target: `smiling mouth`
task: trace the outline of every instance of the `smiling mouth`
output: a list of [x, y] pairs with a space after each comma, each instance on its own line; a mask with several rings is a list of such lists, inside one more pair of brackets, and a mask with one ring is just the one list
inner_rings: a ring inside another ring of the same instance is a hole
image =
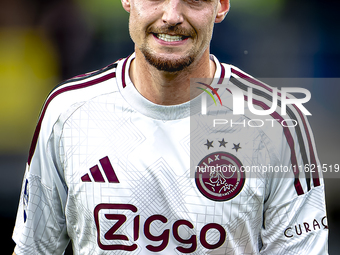
[[157, 38], [163, 41], [168, 42], [176, 42], [185, 40], [185, 39], [189, 37], [187, 36], [177, 35], [161, 34], [154, 34]]

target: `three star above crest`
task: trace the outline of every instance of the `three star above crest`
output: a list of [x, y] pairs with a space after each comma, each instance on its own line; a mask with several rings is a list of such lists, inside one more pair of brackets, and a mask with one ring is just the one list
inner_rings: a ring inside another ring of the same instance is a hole
[[[207, 142], [203, 145], [207, 146], [208, 151], [209, 149], [214, 147], [213, 144], [214, 140], [210, 141], [207, 138]], [[225, 146], [229, 143], [227, 142], [226, 142], [224, 138], [222, 140], [218, 140], [219, 144], [219, 148], [220, 147], [228, 148]], [[234, 146], [232, 149], [236, 150], [237, 153], [239, 149], [243, 149], [242, 148], [240, 145], [240, 143], [237, 144], [233, 143], [233, 147]]]

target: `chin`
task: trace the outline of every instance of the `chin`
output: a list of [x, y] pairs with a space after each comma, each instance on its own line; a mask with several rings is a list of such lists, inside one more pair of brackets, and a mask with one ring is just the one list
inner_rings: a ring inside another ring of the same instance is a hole
[[173, 72], [177, 72], [182, 70], [188, 67], [193, 63], [195, 58], [189, 54], [189, 55], [175, 59], [162, 57], [158, 56], [155, 55], [146, 50], [142, 50], [142, 52], [145, 58], [149, 64], [150, 64], [160, 71]]

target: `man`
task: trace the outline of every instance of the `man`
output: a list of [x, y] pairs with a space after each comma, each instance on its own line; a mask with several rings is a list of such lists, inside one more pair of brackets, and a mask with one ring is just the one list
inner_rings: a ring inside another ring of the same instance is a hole
[[[282, 126], [282, 117], [275, 112], [271, 127], [254, 129], [241, 126], [215, 129], [205, 126], [205, 115], [195, 110], [201, 103], [200, 92], [205, 87], [221, 85], [229, 81], [240, 88], [247, 86], [258, 92], [254, 102], [263, 108], [271, 98], [262, 98], [271, 89], [234, 67], [221, 63], [208, 52], [214, 24], [222, 21], [229, 10], [229, 0], [122, 0], [123, 8], [130, 13], [130, 35], [135, 44], [135, 53], [99, 71], [72, 79], [56, 88], [48, 97], [41, 113], [31, 146], [13, 238], [17, 244], [15, 254], [62, 254], [71, 239], [74, 254], [327, 254], [327, 221], [324, 203], [323, 180], [316, 174], [309, 183], [302, 172], [292, 171], [282, 178], [273, 178], [263, 172], [253, 177], [241, 170], [254, 165], [282, 166], [319, 163], [308, 124], [299, 110], [293, 107], [288, 113], [302, 125], [298, 128]], [[236, 118], [232, 115], [230, 93], [226, 90], [218, 89], [223, 101], [222, 113], [238, 122], [249, 118], [248, 112]], [[200, 172], [204, 167], [231, 167], [227, 172]], [[204, 78], [198, 89], [190, 90], [190, 78]], [[192, 177], [190, 173], [191, 166], [197, 166], [199, 170]], [[217, 112], [209, 100], [208, 113]]]

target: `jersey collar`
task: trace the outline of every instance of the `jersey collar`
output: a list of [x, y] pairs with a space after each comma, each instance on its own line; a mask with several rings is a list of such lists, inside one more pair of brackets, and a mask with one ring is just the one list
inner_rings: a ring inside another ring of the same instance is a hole
[[[199, 96], [189, 101], [182, 104], [176, 105], [167, 106], [161, 105], [156, 104], [143, 97], [137, 90], [133, 84], [130, 78], [129, 74], [129, 70], [131, 62], [135, 57], [135, 53], [134, 53], [126, 58], [119, 61], [118, 64], [116, 73], [117, 79], [117, 85], [122, 96], [131, 107], [142, 114], [149, 117], [154, 119], [165, 120], [171, 120], [180, 119], [188, 117], [193, 113], [193, 109], [200, 109], [201, 100]], [[230, 76], [230, 69], [229, 65], [225, 65], [221, 64], [215, 56], [211, 55], [210, 54], [210, 58], [214, 61], [216, 65], [216, 69], [213, 83], [220, 84], [226, 79], [229, 80]], [[214, 84], [211, 85], [214, 87]]]

